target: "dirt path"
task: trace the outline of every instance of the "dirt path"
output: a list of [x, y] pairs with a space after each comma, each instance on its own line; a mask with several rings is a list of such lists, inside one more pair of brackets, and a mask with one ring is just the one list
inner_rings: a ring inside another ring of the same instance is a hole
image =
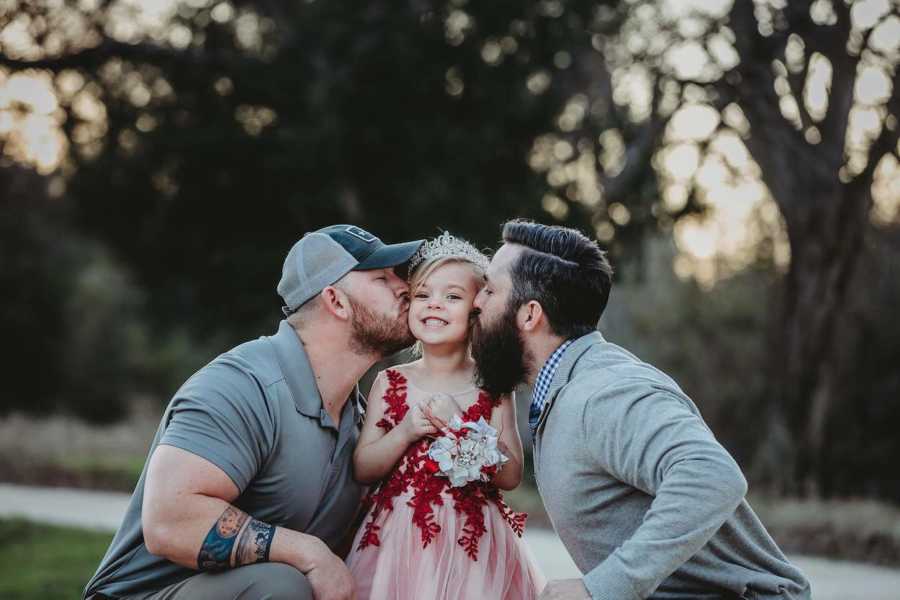
[[[129, 494], [98, 492], [60, 488], [45, 488], [0, 484], [0, 517], [21, 517], [36, 521], [113, 532], [117, 527], [127, 506]], [[900, 570], [877, 567], [869, 565], [793, 555], [793, 559], [812, 581], [815, 600], [897, 600], [900, 596]], [[527, 530], [525, 537], [537, 560], [549, 578], [578, 577], [579, 573], [554, 532], [542, 529]]]

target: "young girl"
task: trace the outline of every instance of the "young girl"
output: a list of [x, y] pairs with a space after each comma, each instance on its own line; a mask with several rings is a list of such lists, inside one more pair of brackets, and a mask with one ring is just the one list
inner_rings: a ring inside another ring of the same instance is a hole
[[[411, 261], [409, 326], [421, 346], [421, 359], [380, 372], [372, 387], [361, 436], [353, 458], [356, 479], [364, 483], [374, 484], [366, 501], [368, 513], [346, 562], [357, 584], [357, 597], [361, 600], [498, 599], [536, 599], [545, 582], [521, 539], [526, 515], [513, 512], [503, 501], [500, 489], [512, 490], [521, 482], [523, 461], [522, 443], [517, 430], [514, 403], [511, 397], [494, 398], [474, 387], [474, 363], [469, 352], [470, 317], [474, 299], [482, 284], [487, 258], [468, 243], [446, 233], [424, 246]], [[508, 459], [487, 482], [475, 481], [453, 488], [448, 478], [436, 474], [436, 464], [427, 457], [428, 447], [454, 412], [465, 422], [477, 422], [481, 416], [500, 433], [498, 446]]]

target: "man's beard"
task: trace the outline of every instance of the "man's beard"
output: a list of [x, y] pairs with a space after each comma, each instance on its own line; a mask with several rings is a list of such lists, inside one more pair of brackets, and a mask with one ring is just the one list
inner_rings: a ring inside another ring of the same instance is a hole
[[476, 319], [472, 335], [472, 355], [476, 363], [475, 376], [480, 388], [494, 396], [512, 393], [515, 387], [526, 380], [527, 371], [525, 347], [516, 323], [517, 308], [507, 305], [505, 312], [492, 324], [483, 326], [480, 318]]
[[408, 347], [413, 343], [414, 339], [410, 331], [406, 312], [401, 312], [399, 318], [393, 319], [385, 315], [378, 315], [360, 303], [350, 299], [350, 303], [353, 310], [351, 346], [351, 350], [360, 355], [378, 354], [383, 357], [388, 356]]

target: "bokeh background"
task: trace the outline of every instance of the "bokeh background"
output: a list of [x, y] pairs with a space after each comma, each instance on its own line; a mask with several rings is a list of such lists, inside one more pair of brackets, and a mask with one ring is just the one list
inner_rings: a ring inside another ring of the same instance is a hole
[[[361, 225], [391, 242], [433, 235], [444, 229], [495, 249], [502, 221], [516, 216], [580, 228], [608, 248], [617, 273], [611, 304], [599, 327], [607, 337], [672, 374], [698, 404], [711, 427], [749, 475], [754, 500], [781, 544], [803, 552], [900, 565], [900, 318], [900, 165], [898, 159], [900, 7], [890, 0], [381, 1], [307, 0], [1, 0], [0, 10], [0, 329], [5, 345], [0, 412], [0, 481], [131, 490], [167, 398], [192, 371], [238, 342], [274, 331], [281, 313], [275, 287], [286, 250], [306, 231], [340, 221]], [[540, 502], [526, 484], [516, 501], [540, 514]], [[21, 522], [0, 522], [26, 539], [32, 530]]]

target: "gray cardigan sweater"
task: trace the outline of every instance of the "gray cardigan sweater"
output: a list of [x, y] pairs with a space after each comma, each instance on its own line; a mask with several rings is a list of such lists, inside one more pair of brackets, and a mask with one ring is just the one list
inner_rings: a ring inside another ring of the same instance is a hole
[[743, 497], [748, 486], [736, 462], [716, 440], [693, 403], [671, 378], [594, 332], [577, 339], [565, 352], [551, 384], [534, 440], [534, 461], [537, 486], [557, 533], [584, 576], [583, 582], [595, 600], [681, 599], [810, 599], [809, 581], [784, 556]]

